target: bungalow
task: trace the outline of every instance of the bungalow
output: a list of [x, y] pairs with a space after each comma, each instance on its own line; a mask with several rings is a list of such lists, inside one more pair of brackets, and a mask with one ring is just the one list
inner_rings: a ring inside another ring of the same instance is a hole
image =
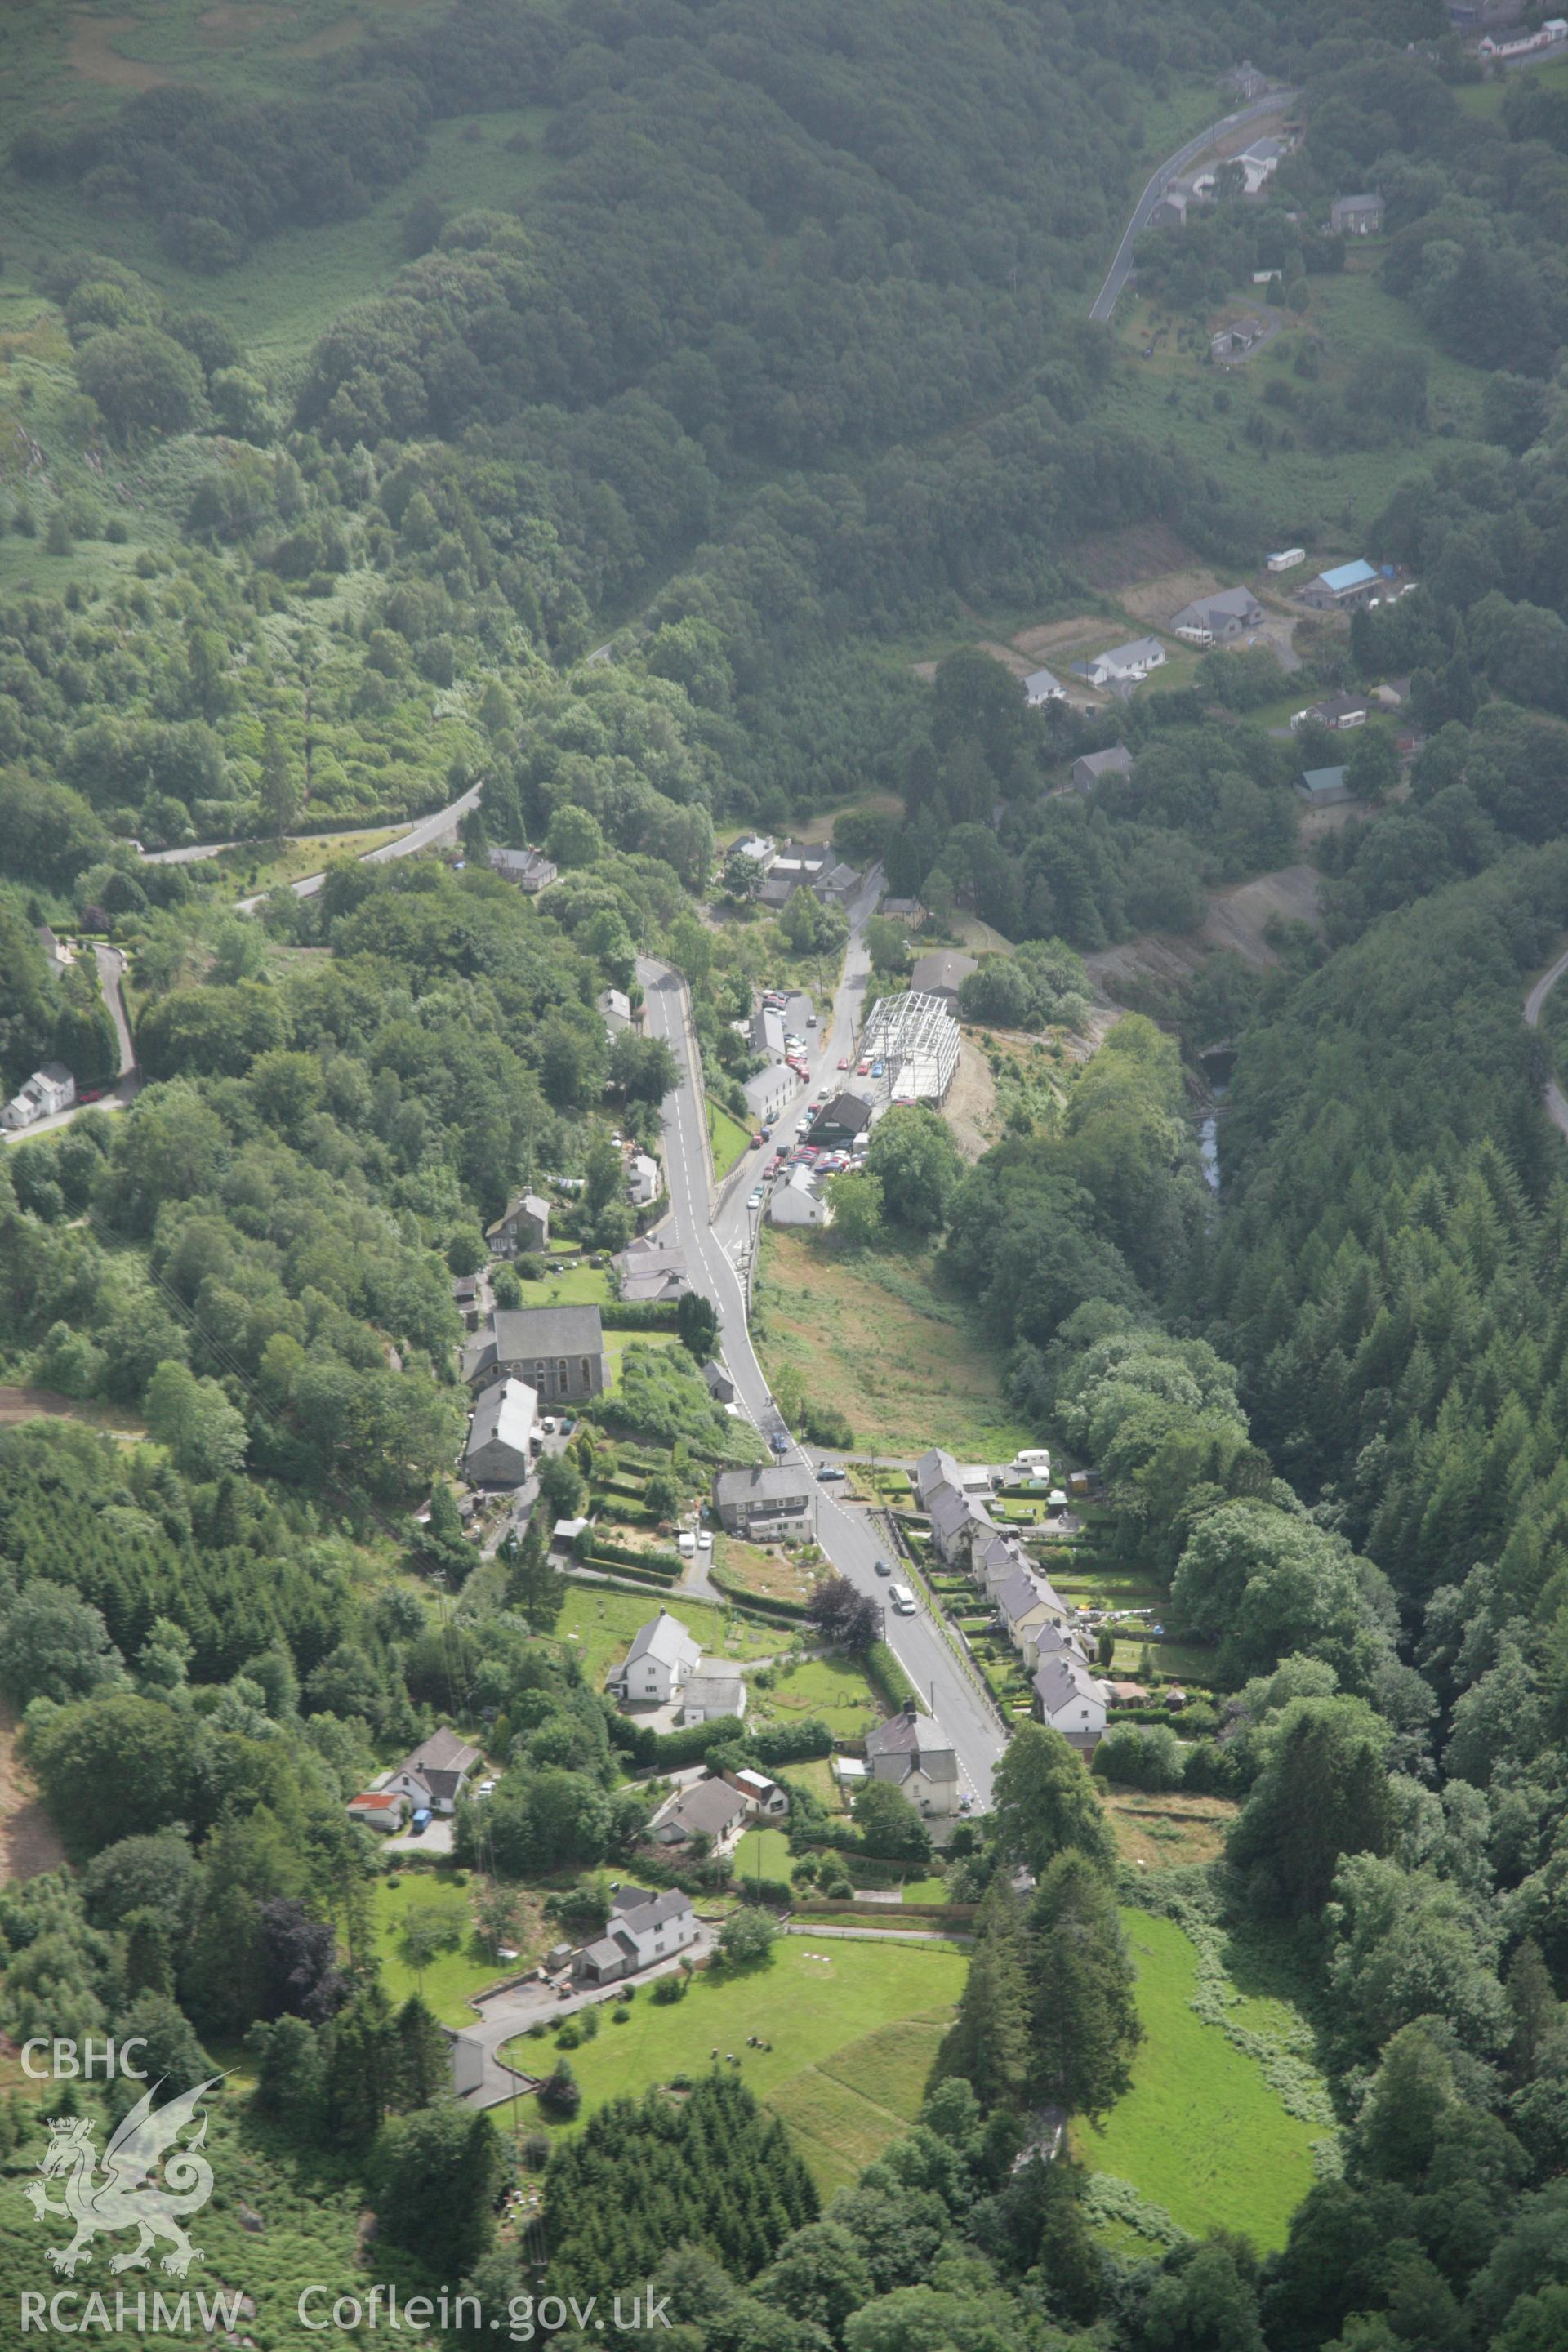
[[977, 959], [957, 950], [941, 950], [929, 953], [916, 961], [910, 977], [910, 992], [956, 1003], [963, 981], [978, 968]]
[[530, 895], [534, 895], [557, 878], [557, 866], [537, 848], [514, 849], [492, 846], [489, 854], [490, 866], [506, 878], [510, 879]]
[[725, 1405], [735, 1402], [736, 1392], [734, 1381], [721, 1363], [715, 1360], [710, 1360], [701, 1367], [701, 1376], [715, 1403]]
[[1211, 337], [1211, 357], [1222, 364], [1247, 358], [1268, 334], [1270, 321], [1252, 314], [1223, 324]]
[[634, 1208], [647, 1208], [658, 1200], [663, 1188], [663, 1181], [658, 1163], [651, 1155], [637, 1150], [632, 1154], [628, 1164], [627, 1191], [629, 1200]]
[[1086, 1757], [1091, 1755], [1105, 1729], [1108, 1695], [1105, 1685], [1072, 1661], [1058, 1656], [1044, 1661], [1033, 1676], [1036, 1718], [1060, 1731], [1071, 1745]]
[[521, 1254], [545, 1251], [549, 1246], [550, 1203], [531, 1191], [514, 1198], [501, 1215], [486, 1231], [486, 1240], [493, 1255], [510, 1258]]
[[477, 1401], [464, 1455], [464, 1475], [473, 1486], [518, 1486], [526, 1483], [532, 1467], [532, 1444], [538, 1415], [538, 1396], [533, 1389], [521, 1381], [505, 1376], [482, 1391]]
[[1073, 788], [1085, 793], [1092, 792], [1105, 775], [1131, 773], [1133, 764], [1132, 755], [1125, 745], [1119, 743], [1109, 749], [1081, 756], [1074, 761], [1070, 772]]
[[667, 1705], [698, 1670], [701, 1657], [700, 1647], [683, 1622], [663, 1609], [636, 1631], [626, 1661], [608, 1676], [608, 1690], [625, 1701], [655, 1706]]
[[724, 1769], [721, 1778], [745, 1800], [749, 1813], [752, 1818], [773, 1821], [786, 1817], [791, 1807], [787, 1791], [768, 1776], [749, 1768], [731, 1768]]
[[731, 1717], [743, 1719], [748, 1700], [744, 1681], [722, 1660], [704, 1656], [682, 1692], [679, 1722], [682, 1727]]
[[815, 1178], [810, 1168], [805, 1165], [793, 1169], [786, 1177], [775, 1184], [769, 1198], [769, 1219], [773, 1224], [824, 1229], [832, 1223], [833, 1212], [823, 1184]]
[[1277, 137], [1264, 137], [1255, 142], [1242, 152], [1235, 160], [1240, 163], [1245, 173], [1245, 194], [1249, 196], [1260, 194], [1278, 168], [1279, 163], [1289, 151], [1289, 142]]
[[1260, 623], [1263, 617], [1262, 606], [1248, 588], [1238, 586], [1194, 600], [1175, 614], [1171, 625], [1177, 637], [1202, 646], [1226, 643]]
[[1135, 684], [1166, 662], [1167, 655], [1159, 639], [1152, 635], [1110, 648], [1072, 667], [1098, 688]]
[[713, 1479], [712, 1500], [725, 1531], [744, 1538], [784, 1534], [809, 1537], [815, 1534], [815, 1489], [805, 1466], [782, 1464], [720, 1471]]
[[1039, 668], [1025, 677], [1023, 683], [1026, 708], [1037, 708], [1057, 701], [1066, 702], [1068, 690], [1048, 668]]
[[1326, 611], [1347, 609], [1365, 602], [1383, 583], [1377, 569], [1362, 558], [1321, 572], [1299, 592], [1302, 603], [1312, 610]]
[[1321, 723], [1334, 732], [1365, 725], [1370, 710], [1370, 702], [1366, 697], [1341, 693], [1324, 699], [1310, 707], [1305, 716]]
[[653, 1843], [668, 1846], [688, 1845], [699, 1839], [707, 1840], [710, 1850], [722, 1853], [731, 1845], [748, 1820], [748, 1804], [740, 1792], [719, 1778], [709, 1777], [683, 1790], [653, 1816], [648, 1833]]
[[605, 1937], [576, 1953], [573, 1964], [574, 1979], [585, 1984], [604, 1984], [620, 1980], [654, 1962], [673, 1956], [691, 1945], [697, 1937], [696, 1916], [689, 1895], [677, 1889], [658, 1894], [633, 1886], [622, 1886], [614, 1898]]
[[815, 1146], [831, 1149], [852, 1146], [864, 1135], [871, 1123], [871, 1111], [868, 1104], [858, 1097], [842, 1091], [831, 1098], [815, 1117], [809, 1133], [809, 1139]]
[[684, 1254], [677, 1245], [641, 1235], [610, 1260], [616, 1276], [620, 1301], [628, 1304], [676, 1302], [691, 1289]]
[[869, 1778], [893, 1785], [924, 1813], [946, 1815], [956, 1810], [959, 1793], [959, 1772], [955, 1750], [931, 1717], [922, 1717], [912, 1700], [900, 1713], [871, 1728], [865, 1742]]
[[599, 1307], [586, 1305], [496, 1310], [490, 1333], [480, 1338], [465, 1351], [462, 1372], [469, 1386], [487, 1385], [504, 1373], [527, 1381], [542, 1402], [579, 1402], [604, 1392], [610, 1381]]
[[481, 1751], [463, 1741], [450, 1728], [442, 1727], [419, 1745], [395, 1771], [385, 1776], [377, 1793], [402, 1794], [415, 1810], [425, 1808], [436, 1814], [452, 1815], [469, 1773], [482, 1761]]

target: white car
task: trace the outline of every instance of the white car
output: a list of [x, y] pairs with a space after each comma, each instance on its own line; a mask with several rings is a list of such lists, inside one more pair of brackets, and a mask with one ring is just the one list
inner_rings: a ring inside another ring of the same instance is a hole
[[761, 1187], [752, 1190], [748, 1197], [747, 1203], [748, 1211], [758, 1211], [763, 1207], [763, 1196]]
[[892, 1582], [889, 1588], [889, 1597], [894, 1611], [900, 1615], [917, 1614], [917, 1604], [912, 1591], [900, 1582]]
[[704, 1529], [698, 1532], [696, 1540], [698, 1551], [711, 1551], [713, 1544], [713, 1538], [710, 1531]]

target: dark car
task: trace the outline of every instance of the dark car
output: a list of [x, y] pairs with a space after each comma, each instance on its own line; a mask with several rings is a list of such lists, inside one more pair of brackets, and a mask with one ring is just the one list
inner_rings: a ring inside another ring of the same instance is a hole
[[817, 1475], [820, 1481], [824, 1483], [844, 1480], [847, 1475], [844, 1466], [829, 1464], [823, 1464], [818, 1466]]
[[782, 1454], [789, 1451], [790, 1440], [786, 1433], [781, 1431], [775, 1431], [770, 1433], [769, 1441], [770, 1446], [775, 1454]]
[[891, 1575], [891, 1564], [884, 1558], [879, 1558], [875, 1563], [875, 1571], [879, 1576], [887, 1577]]

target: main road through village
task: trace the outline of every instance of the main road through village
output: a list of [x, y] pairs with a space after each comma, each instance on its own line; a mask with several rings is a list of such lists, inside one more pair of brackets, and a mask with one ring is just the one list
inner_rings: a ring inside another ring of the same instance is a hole
[[[637, 971], [646, 993], [647, 1032], [669, 1044], [680, 1076], [662, 1108], [664, 1147], [673, 1224], [695, 1282], [710, 1297], [720, 1315], [723, 1352], [742, 1411], [764, 1434], [784, 1426], [753, 1349], [747, 1321], [744, 1260], [755, 1244], [760, 1219], [746, 1206], [757, 1163], [747, 1158], [714, 1198], [710, 1185], [704, 1092], [686, 992], [679, 975], [663, 964], [639, 958]], [[889, 1547], [864, 1507], [839, 1501], [832, 1485], [820, 1484], [806, 1450], [792, 1445], [784, 1460], [804, 1465], [816, 1488], [818, 1540], [837, 1570], [885, 1606], [888, 1643], [948, 1735], [958, 1757], [963, 1787], [982, 1809], [990, 1803], [993, 1769], [1005, 1740], [995, 1712], [923, 1604], [915, 1617], [898, 1617], [887, 1607], [888, 1580], [877, 1577], [875, 1563]], [[851, 1060], [869, 970], [863, 935], [881, 887], [875, 871], [850, 915], [851, 933], [830, 1024], [819, 1038], [813, 1083], [778, 1119], [781, 1131], [799, 1116], [806, 1093], [823, 1085], [831, 1092], [839, 1056]]]

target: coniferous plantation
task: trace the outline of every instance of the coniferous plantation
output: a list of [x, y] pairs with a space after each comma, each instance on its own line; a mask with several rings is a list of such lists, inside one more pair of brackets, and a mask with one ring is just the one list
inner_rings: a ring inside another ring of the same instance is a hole
[[[439, 2351], [574, 2336], [678, 2352], [1560, 2352], [1568, 2343], [1568, 992], [1537, 989], [1568, 943], [1568, 50], [1537, 5], [1506, 26], [1435, 0], [589, 0], [75, 9], [41, 0], [0, 37], [0, 2344], [24, 2341], [22, 2297], [152, 2290], [237, 2294], [229, 2334], [266, 2352], [375, 2336], [300, 2299], [428, 2298], [405, 2339]], [[100, 2159], [142, 2085], [35, 2072], [22, 2052], [130, 2040], [161, 2103], [209, 2085], [196, 2268], [62, 2264], [60, 2147], [89, 2133]], [[795, 1150], [770, 1022], [833, 1111], [883, 1076], [835, 1025], [932, 987], [963, 1034], [951, 1093], [892, 1102], [807, 1185], [814, 1229], [757, 1238]], [[1053, 1597], [1026, 1664], [972, 1536], [952, 1550], [892, 1444], [889, 1361], [915, 1330], [922, 1444], [1004, 1427], [1051, 1462], [988, 1465], [994, 1521]], [[505, 1488], [466, 1467], [485, 1341], [529, 1307], [600, 1318], [601, 1368], [557, 1338], [518, 1352], [546, 1422]], [[828, 1464], [808, 1537], [719, 1525], [715, 1475], [802, 1464]], [[608, 1682], [667, 1608], [712, 1702], [645, 1714]], [[708, 1181], [721, 1268], [683, 1256], [679, 1301], [646, 1273]], [[894, 1576], [965, 1696], [961, 1726], [907, 1668]], [[1166, 162], [1182, 203], [1139, 225], [1110, 318], [1089, 315], [1145, 183]], [[696, 1921], [695, 1941], [618, 1974], [638, 1903]], [[1100, 1723], [1056, 1719], [1034, 1674], [1069, 1652]], [[1245, 578], [1246, 624], [1195, 633], [1177, 611]], [[411, 1769], [430, 1740], [460, 1762], [447, 1810]], [[727, 1294], [752, 1185], [750, 1335]], [[680, 1108], [697, 1097], [711, 1166], [677, 1167]], [[1147, 677], [1093, 677], [1119, 640], [1158, 645]], [[898, 1779], [944, 1729], [957, 1772]], [[891, 1556], [856, 1578], [850, 1521]], [[665, 1834], [695, 1784], [707, 1826]]]

